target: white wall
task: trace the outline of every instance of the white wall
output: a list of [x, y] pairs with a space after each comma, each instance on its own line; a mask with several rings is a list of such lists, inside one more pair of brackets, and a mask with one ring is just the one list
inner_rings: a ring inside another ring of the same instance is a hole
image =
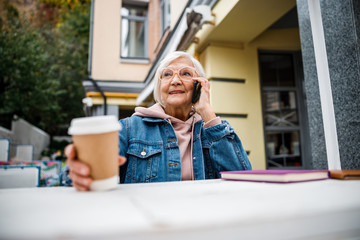
[[10, 151], [10, 155], [9, 160], [15, 156], [15, 145], [20, 144], [32, 144], [34, 147], [34, 160], [40, 160], [41, 152], [49, 146], [50, 142], [50, 137], [47, 133], [40, 129], [32, 125], [26, 121], [22, 119], [12, 120], [12, 129], [10, 130], [0, 127], [0, 138], [9, 138], [11, 146]]

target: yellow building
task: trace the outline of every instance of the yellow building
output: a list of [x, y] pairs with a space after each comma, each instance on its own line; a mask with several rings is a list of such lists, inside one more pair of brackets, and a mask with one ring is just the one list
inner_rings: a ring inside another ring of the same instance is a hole
[[[131, 115], [136, 105], [152, 105], [153, 77], [157, 64], [166, 53], [176, 50], [185, 50], [198, 58], [205, 68], [207, 76], [211, 83], [211, 102], [217, 115], [229, 121], [241, 138], [255, 170], [281, 166], [292, 167], [300, 167], [304, 165], [300, 157], [299, 143], [300, 127], [283, 129], [278, 127], [271, 131], [267, 131], [262, 104], [262, 94], [269, 95], [273, 102], [267, 104], [280, 105], [285, 103], [280, 101], [279, 96], [286, 94], [291, 95], [299, 89], [274, 89], [270, 92], [263, 89], [261, 84], [259, 64], [259, 58], [275, 59], [284, 57], [296, 58], [296, 51], [300, 51], [300, 39], [294, 0], [257, 0], [181, 1], [177, 0], [169, 1], [164, 0], [132, 1], [107, 0], [109, 1], [93, 1], [92, 6], [91, 48], [89, 65], [91, 81], [84, 80], [88, 104], [91, 108], [92, 115], [104, 114], [104, 95], [106, 99], [107, 114], [116, 114], [121, 118]], [[276, 126], [280, 126], [289, 119], [282, 119], [280, 108], [271, 116], [280, 122]], [[286, 110], [288, 114], [297, 110], [297, 103], [292, 100], [291, 110]], [[266, 162], [266, 150], [276, 157]], [[203, 18], [197, 23], [190, 19], [198, 14]], [[292, 155], [288, 159], [285, 155]], [[284, 62], [279, 63], [293, 64]]]
[[[83, 100], [89, 107], [87, 111], [89, 115], [95, 115], [107, 113], [118, 115], [121, 118], [131, 115], [136, 104], [136, 100], [140, 93], [146, 85], [144, 81], [158, 55], [161, 48], [167, 40], [170, 33], [174, 28], [178, 19], [187, 3], [187, 0], [176, 0], [166, 1], [154, 0], [126, 1], [114, 0], [100, 1], [92, 0], [89, 60], [89, 78], [83, 81], [87, 99]], [[104, 108], [104, 99], [106, 102], [106, 108]], [[150, 104], [146, 102], [141, 104]]]
[[[320, 48], [315, 44], [308, 44], [314, 36], [314, 41], [325, 32], [321, 25], [321, 14], [312, 1], [308, 7], [307, 1], [285, 0], [123, 0], [93, 0], [92, 5], [89, 68], [89, 79], [83, 81], [87, 97], [84, 101], [89, 115], [114, 114], [121, 118], [132, 115], [135, 106], [148, 106], [154, 103], [152, 95], [155, 71], [160, 61], [167, 53], [177, 50], [187, 51], [198, 59], [204, 67], [211, 86], [211, 103], [217, 115], [230, 122], [240, 137], [252, 163], [254, 169], [288, 168], [324, 168], [324, 158], [319, 155], [325, 148], [331, 156], [331, 150], [336, 148], [325, 146], [331, 139], [323, 136], [325, 132], [334, 130], [325, 126], [319, 118], [326, 119], [318, 103], [325, 109], [323, 103], [330, 99], [320, 101], [317, 92], [321, 84], [314, 86], [313, 62], [323, 62], [318, 55], [314, 57], [314, 48]], [[320, 26], [320, 31], [311, 33], [309, 10], [313, 10], [311, 24]], [[302, 61], [303, 54], [308, 61], [304, 72]], [[305, 91], [312, 98], [309, 102], [305, 96]], [[332, 12], [326, 8], [321, 7], [323, 11]], [[320, 39], [320, 46], [325, 43]], [[300, 17], [303, 21], [299, 24]], [[318, 134], [319, 129], [324, 129]]]
[[[282, 95], [291, 95], [302, 91], [294, 85], [283, 87], [282, 83], [274, 84], [262, 85], [261, 74], [267, 74], [261, 69], [261, 65], [265, 65], [274, 70], [296, 70], [281, 68], [275, 69], [269, 64], [278, 64], [277, 58], [290, 58], [288, 62], [284, 59], [281, 63], [291, 65], [296, 54], [301, 48], [296, 11], [296, 1], [290, 0], [255, 1], [251, 0], [233, 1], [218, 1], [212, 10], [214, 17], [215, 24], [205, 24], [195, 37], [196, 42], [188, 46], [187, 50], [200, 58], [211, 84], [212, 105], [216, 113], [224, 119], [228, 120], [241, 137], [245, 148], [248, 152], [254, 169], [262, 169], [274, 167], [299, 167], [304, 165], [299, 157], [300, 123], [290, 118], [297, 114], [298, 105], [295, 99], [291, 106], [279, 106], [286, 104], [284, 99], [280, 99]], [[261, 103], [266, 104], [278, 105], [272, 107], [272, 112], [266, 110]], [[279, 79], [283, 81], [295, 81], [295, 75], [287, 79]], [[266, 162], [266, 151], [268, 151], [267, 161]], [[288, 114], [294, 114], [287, 118]]]

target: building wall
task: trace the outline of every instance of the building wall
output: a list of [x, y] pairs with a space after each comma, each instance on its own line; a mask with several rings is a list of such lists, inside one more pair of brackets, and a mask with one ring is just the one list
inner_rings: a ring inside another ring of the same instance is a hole
[[173, 29], [181, 15], [182, 11], [185, 7], [188, 1], [189, 0], [170, 0], [170, 15], [171, 13], [170, 20], [170, 29]]
[[[247, 118], [229, 117], [221, 117], [230, 123], [241, 139], [244, 146], [245, 150], [249, 152], [249, 156], [254, 169], [264, 169], [265, 165], [264, 142], [263, 144], [261, 105], [259, 87], [259, 83], [251, 66], [254, 58], [250, 59], [245, 49], [241, 49], [232, 47], [220, 46], [210, 46], [201, 54], [200, 60], [204, 63], [207, 75], [211, 82], [211, 103], [214, 109], [217, 114], [246, 114]], [[230, 82], [220, 79], [228, 79], [226, 78], [237, 79], [244, 79], [246, 83], [238, 82]], [[219, 80], [213, 81], [214, 78]]]
[[[142, 82], [145, 78], [150, 67], [150, 63], [146, 64], [140, 64], [121, 62], [120, 55], [121, 17], [120, 13], [121, 7], [121, 1], [117, 0], [106, 0], [108, 1], [95, 0], [94, 5], [93, 45], [92, 54], [92, 77], [96, 80], [113, 80]], [[154, 13], [149, 6], [150, 13], [149, 21], [155, 21], [158, 19], [151, 15]], [[149, 33], [154, 33], [154, 31], [149, 31]], [[153, 41], [153, 38], [148, 38]]]
[[[232, 11], [239, 1], [233, 0], [225, 0], [218, 3], [213, 10], [216, 14], [215, 25], [204, 24], [198, 36], [201, 44], [191, 44], [187, 52], [198, 56], [205, 69], [208, 78], [211, 82], [211, 102], [216, 113], [220, 114], [234, 114], [230, 117], [225, 115], [221, 118], [229, 121], [242, 140], [245, 148], [248, 152], [254, 169], [266, 169], [262, 110], [258, 60], [258, 50], [300, 50], [299, 29], [289, 29], [267, 30], [261, 33], [254, 39], [249, 42], [237, 41], [233, 39], [228, 39], [216, 42], [210, 39], [212, 33]], [[120, 50], [120, 26], [121, 18], [119, 14], [121, 6], [118, 0], [109, 0], [106, 4], [102, 4], [97, 0], [95, 5], [94, 30], [98, 29], [94, 34], [94, 45], [100, 45], [94, 51], [93, 57], [96, 61], [93, 66], [93, 76], [95, 80], [98, 76], [104, 79], [143, 81], [151, 65], [142, 65], [119, 62]], [[173, 29], [187, 2], [186, 0], [171, 0], [171, 29]], [[294, 5], [296, 1], [290, 0], [282, 11], [286, 12]], [[243, 79], [245, 82], [222, 81], [222, 79]], [[157, 12], [149, 6], [149, 15]], [[126, 104], [126, 102], [112, 102], [112, 104]], [[228, 27], [234, 28], [234, 24], [230, 24]], [[106, 38], [113, 38], [108, 43]], [[263, 23], [263, 25], [271, 25], [271, 23]], [[281, 0], [278, 4], [283, 3]]]
[[[120, 58], [121, 16], [120, 12], [122, 1], [116, 0], [109, 0], [105, 1], [99, 0], [95, 0], [94, 5], [93, 45], [92, 52], [92, 77], [96, 80], [111, 80], [126, 81], [143, 82], [151, 66], [151, 63], [156, 57], [155, 53], [161, 41], [160, 19], [161, 13], [160, 4], [160, 0], [150, 0], [148, 7], [148, 52], [149, 60], [144, 62], [135, 62]], [[174, 27], [188, 0], [170, 0], [171, 22], [171, 29]]]
[[[249, 44], [241, 44], [211, 43], [200, 55], [200, 60], [204, 67], [208, 78], [211, 82], [211, 103], [214, 109], [217, 114], [234, 114], [247, 115], [247, 117], [222, 117], [223, 119], [228, 120], [242, 140], [245, 149], [250, 152], [249, 157], [252, 163], [254, 169], [266, 169], [264, 140], [263, 123], [261, 100], [261, 93], [259, 73], [258, 54], [258, 50], [290, 50], [288, 51], [300, 50], [300, 44], [299, 29], [268, 30], [266, 31]], [[237, 82], [221, 81], [221, 79], [243, 79], [245, 82]], [[220, 79], [215, 81], [210, 79]]]
[[16, 145], [25, 144], [29, 144], [33, 145], [33, 159], [28, 160], [40, 160], [41, 156], [41, 152], [49, 146], [50, 142], [50, 137], [47, 133], [40, 129], [32, 125], [23, 119], [20, 118], [12, 121], [11, 131], [1, 127], [0, 128], [0, 138], [8, 138], [10, 141], [10, 147], [9, 160], [11, 160], [15, 157], [16, 151]]

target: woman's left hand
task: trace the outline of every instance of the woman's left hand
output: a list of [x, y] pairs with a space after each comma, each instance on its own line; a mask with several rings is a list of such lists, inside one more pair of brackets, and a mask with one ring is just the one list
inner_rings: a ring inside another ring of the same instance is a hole
[[205, 123], [215, 118], [216, 118], [216, 116], [210, 104], [210, 84], [208, 80], [206, 78], [202, 77], [197, 77], [193, 78], [193, 81], [198, 81], [201, 86], [201, 94], [199, 100], [194, 104], [194, 108], [196, 112], [200, 115]]

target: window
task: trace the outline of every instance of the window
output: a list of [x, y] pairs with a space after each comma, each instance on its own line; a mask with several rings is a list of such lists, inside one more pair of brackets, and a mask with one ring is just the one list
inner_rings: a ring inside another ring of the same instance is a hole
[[147, 6], [139, 5], [135, 5], [123, 4], [121, 11], [122, 20], [121, 21], [121, 58], [131, 58], [140, 59], [147, 58], [147, 45], [148, 39], [147, 15]]
[[304, 167], [304, 150], [302, 149], [305, 132], [302, 122], [305, 112], [302, 108], [301, 98], [302, 94], [301, 86], [299, 78], [296, 73], [297, 63], [296, 56], [292, 53], [276, 53], [262, 52], [259, 56], [261, 82], [262, 90], [263, 115], [264, 125], [267, 169], [282, 168], [300, 168]]
[[162, 36], [165, 32], [170, 26], [170, 4], [169, 0], [161, 0], [161, 34]]

